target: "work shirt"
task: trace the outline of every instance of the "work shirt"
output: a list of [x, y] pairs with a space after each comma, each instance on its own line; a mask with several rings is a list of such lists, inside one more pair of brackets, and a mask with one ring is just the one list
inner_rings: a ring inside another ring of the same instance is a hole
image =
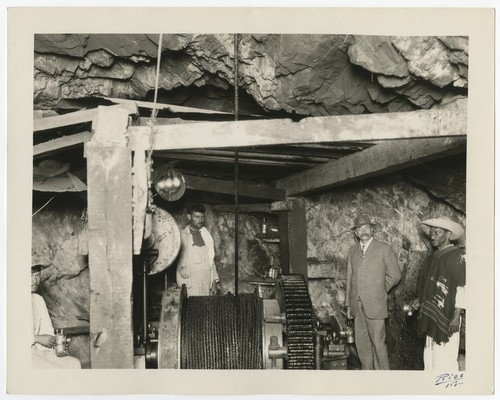
[[213, 238], [204, 226], [199, 231], [203, 244], [197, 239], [195, 240], [191, 231], [192, 227], [188, 226], [181, 231], [181, 238], [182, 246], [177, 268], [177, 282], [179, 285], [186, 284], [188, 296], [204, 296], [209, 294], [212, 282], [220, 280], [215, 266], [214, 259], [215, 255]]

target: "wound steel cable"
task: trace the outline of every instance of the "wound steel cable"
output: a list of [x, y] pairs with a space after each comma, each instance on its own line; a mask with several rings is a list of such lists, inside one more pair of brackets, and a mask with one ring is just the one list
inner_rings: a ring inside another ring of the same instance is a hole
[[241, 294], [237, 296], [228, 295], [222, 296], [195, 296], [184, 299], [182, 310], [181, 331], [181, 368], [186, 369], [262, 369], [262, 302], [256, 294]]

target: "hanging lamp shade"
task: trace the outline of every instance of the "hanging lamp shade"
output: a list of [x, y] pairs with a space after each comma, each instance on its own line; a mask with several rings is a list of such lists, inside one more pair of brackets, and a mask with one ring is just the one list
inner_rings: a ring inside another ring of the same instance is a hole
[[174, 168], [171, 162], [153, 171], [153, 181], [157, 192], [165, 201], [175, 201], [179, 199], [184, 195], [186, 188], [185, 180], [181, 172]]

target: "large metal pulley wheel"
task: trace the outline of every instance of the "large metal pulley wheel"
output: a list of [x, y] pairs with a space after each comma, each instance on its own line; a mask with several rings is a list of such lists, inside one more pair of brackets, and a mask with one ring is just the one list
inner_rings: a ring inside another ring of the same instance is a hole
[[181, 248], [181, 234], [178, 225], [172, 215], [161, 208], [157, 207], [152, 216], [152, 232], [155, 242], [153, 246], [158, 250], [158, 256], [151, 265], [149, 273], [150, 275], [158, 273], [170, 266], [175, 260]]
[[300, 275], [282, 275], [276, 280], [276, 299], [260, 299], [256, 293], [219, 296], [201, 296], [187, 297], [186, 288], [170, 289], [165, 292], [162, 299], [162, 307], [159, 326], [158, 355], [158, 368], [207, 369], [314, 369], [314, 346], [315, 318], [305, 279]]

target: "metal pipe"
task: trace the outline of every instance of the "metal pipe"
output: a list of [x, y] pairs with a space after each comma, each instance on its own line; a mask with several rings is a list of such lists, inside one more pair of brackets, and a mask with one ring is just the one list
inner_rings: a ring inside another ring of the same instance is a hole
[[314, 356], [315, 362], [315, 369], [317, 370], [321, 370], [321, 363], [323, 354], [323, 346], [322, 339], [321, 335], [320, 335], [316, 333], [315, 338]]

